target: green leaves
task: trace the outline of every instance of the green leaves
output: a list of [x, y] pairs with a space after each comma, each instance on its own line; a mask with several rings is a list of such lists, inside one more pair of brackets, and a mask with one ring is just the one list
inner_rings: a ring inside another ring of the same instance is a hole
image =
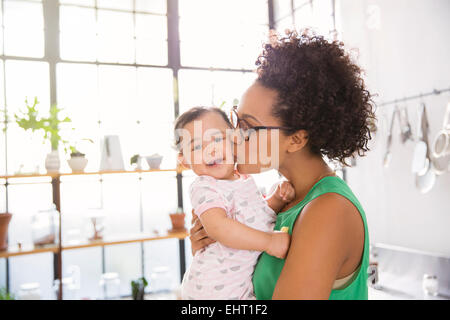
[[67, 116], [62, 120], [59, 119], [59, 114], [63, 109], [59, 108], [54, 104], [50, 106], [49, 117], [41, 117], [36, 107], [39, 103], [37, 97], [35, 97], [32, 106], [29, 105], [27, 97], [25, 100], [26, 110], [14, 115], [16, 123], [25, 130], [32, 130], [32, 132], [39, 130], [44, 130], [44, 142], [49, 141], [53, 150], [57, 150], [60, 143], [63, 143], [65, 150], [67, 150], [66, 144], [69, 142], [61, 138], [60, 131], [60, 125], [63, 123], [70, 123], [71, 119]]
[[15, 299], [14, 295], [8, 292], [7, 291], [5, 288], [0, 288], [0, 300], [15, 300]]

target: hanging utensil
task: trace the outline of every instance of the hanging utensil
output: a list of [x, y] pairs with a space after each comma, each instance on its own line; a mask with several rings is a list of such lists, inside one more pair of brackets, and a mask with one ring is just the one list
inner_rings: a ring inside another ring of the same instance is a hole
[[392, 139], [393, 128], [395, 120], [396, 117], [398, 112], [398, 108], [397, 105], [395, 105], [390, 124], [390, 126], [387, 139], [386, 150], [383, 162], [384, 167], [388, 167], [391, 161], [392, 155], [391, 151]]
[[420, 128], [419, 132], [420, 134], [419, 138], [423, 144], [420, 148], [418, 143], [416, 146], [415, 155], [422, 157], [423, 155], [423, 149], [425, 149], [425, 158], [418, 159], [418, 163], [423, 162], [424, 167], [416, 172], [416, 186], [421, 193], [426, 193], [430, 191], [434, 185], [436, 180], [436, 175], [433, 169], [432, 162], [430, 156], [430, 151], [428, 143], [428, 139], [429, 125], [427, 116], [426, 112], [426, 108], [424, 103], [422, 103], [419, 108], [419, 120]]
[[450, 103], [449, 101], [445, 114], [443, 124], [443, 128], [439, 131], [434, 140], [432, 158], [433, 156], [433, 166], [436, 174], [441, 175], [448, 171], [450, 166]]
[[423, 114], [424, 108], [421, 104], [418, 109], [419, 121], [418, 119], [417, 140], [414, 150], [412, 162], [412, 172], [415, 174], [423, 175], [426, 171], [429, 165], [427, 155], [428, 150], [427, 145], [424, 140], [424, 128], [426, 125], [424, 122]]
[[407, 109], [405, 106], [398, 110], [398, 119], [401, 132], [401, 142], [404, 143], [408, 140], [409, 140], [413, 141], [412, 137], [411, 124], [410, 126]]

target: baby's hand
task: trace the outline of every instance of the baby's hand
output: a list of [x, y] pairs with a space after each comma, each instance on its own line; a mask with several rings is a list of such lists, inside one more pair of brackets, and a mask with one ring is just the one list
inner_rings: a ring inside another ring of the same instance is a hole
[[290, 236], [287, 232], [275, 231], [271, 234], [271, 240], [269, 243], [268, 247], [265, 251], [270, 255], [274, 256], [278, 258], [283, 259], [286, 257], [289, 247], [290, 243]]
[[275, 196], [281, 201], [288, 203], [295, 199], [295, 190], [291, 183], [287, 181], [284, 181], [279, 184], [278, 184], [277, 188], [275, 192]]

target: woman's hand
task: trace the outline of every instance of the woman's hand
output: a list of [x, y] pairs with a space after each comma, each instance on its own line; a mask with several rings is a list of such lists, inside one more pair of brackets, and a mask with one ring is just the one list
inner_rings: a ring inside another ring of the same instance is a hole
[[217, 242], [216, 241], [208, 237], [208, 235], [203, 227], [200, 220], [197, 215], [196, 216], [193, 209], [192, 211], [192, 218], [191, 222], [192, 226], [190, 230], [190, 234], [191, 246], [192, 255], [194, 256], [197, 251], [215, 242]]

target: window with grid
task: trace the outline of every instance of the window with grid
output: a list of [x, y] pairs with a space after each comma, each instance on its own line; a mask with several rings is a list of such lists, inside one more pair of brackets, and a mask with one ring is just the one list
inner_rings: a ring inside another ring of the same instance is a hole
[[[23, 131], [12, 120], [14, 114], [24, 109], [26, 97], [30, 102], [36, 96], [39, 101], [38, 109], [46, 114], [53, 99], [72, 120], [75, 131], [64, 132], [75, 139], [90, 138], [95, 142], [81, 146], [89, 161], [86, 171], [98, 171], [101, 138], [109, 134], [119, 135], [126, 169], [130, 169], [129, 158], [135, 154], [147, 155], [158, 153], [164, 156], [162, 168], [174, 168], [176, 163], [172, 142], [172, 127], [177, 104], [180, 113], [195, 105], [231, 105], [255, 79], [254, 64], [268, 31], [268, 0], [225, 1], [213, 0], [177, 0], [179, 14], [180, 66], [169, 65], [168, 8], [168, 0], [1, 0], [0, 63], [0, 107], [10, 120], [0, 134], [0, 172], [11, 175], [17, 172], [45, 171], [44, 160], [51, 147], [42, 143], [42, 136]], [[86, 176], [63, 177], [61, 185], [61, 210], [63, 214], [63, 242], [74, 236], [84, 236], [87, 228], [86, 211], [92, 208], [102, 208], [106, 215], [106, 232], [114, 234], [169, 229], [168, 213], [176, 209], [177, 201], [175, 173], [166, 172], [143, 174], [140, 180], [136, 175]], [[98, 282], [102, 272], [114, 271], [120, 274], [122, 295], [130, 294], [129, 281], [144, 274], [148, 279], [154, 267], [168, 266], [179, 283], [178, 242], [170, 239], [143, 244], [131, 244], [108, 247], [83, 249], [63, 252], [63, 276], [67, 267], [73, 264], [81, 267], [81, 296], [94, 298], [99, 295]], [[46, 209], [52, 204], [51, 184], [46, 177], [11, 182], [6, 193], [5, 180], [0, 181], [0, 209], [14, 214], [9, 230], [10, 244], [31, 242], [31, 216], [39, 210]], [[17, 293], [21, 283], [40, 282], [43, 298], [52, 298], [53, 258], [49, 252], [0, 260], [0, 286], [6, 286], [6, 268], [9, 274], [9, 290]], [[193, 177], [188, 173], [183, 182], [184, 207], [188, 215], [185, 221], [190, 222], [190, 206], [187, 189]], [[60, 19], [55, 30], [45, 30], [46, 19]], [[65, 155], [60, 151], [62, 172], [70, 172]], [[46, 6], [56, 9], [57, 15], [45, 15]], [[190, 261], [190, 247], [186, 241], [187, 265]], [[58, 37], [46, 43], [48, 36]], [[36, 272], [28, 272], [31, 264]]]

